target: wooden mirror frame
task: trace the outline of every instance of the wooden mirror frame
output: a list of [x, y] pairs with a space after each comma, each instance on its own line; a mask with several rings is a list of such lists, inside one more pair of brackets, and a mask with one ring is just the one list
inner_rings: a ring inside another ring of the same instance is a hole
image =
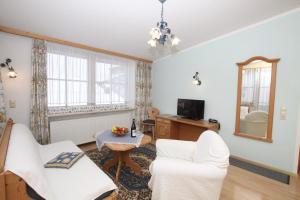
[[[276, 83], [276, 79], [277, 63], [281, 60], [279, 59], [270, 59], [260, 56], [255, 56], [243, 62], [237, 63], [238, 67], [238, 80], [237, 95], [236, 116], [236, 122], [234, 135], [253, 139], [271, 143], [273, 142], [272, 137], [273, 119], [274, 111], [275, 91]], [[269, 112], [267, 129], [267, 133], [266, 137], [261, 137], [252, 135], [245, 133], [241, 133], [240, 130], [240, 113], [242, 85], [242, 71], [244, 66], [249, 64], [255, 60], [266, 61], [264, 62], [270, 63], [272, 64], [271, 69], [271, 82], [270, 86], [269, 107]]]

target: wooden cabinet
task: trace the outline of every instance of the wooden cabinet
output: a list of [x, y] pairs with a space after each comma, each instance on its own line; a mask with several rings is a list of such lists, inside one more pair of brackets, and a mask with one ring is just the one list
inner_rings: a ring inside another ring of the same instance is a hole
[[157, 118], [156, 123], [156, 138], [170, 138], [171, 128], [171, 124], [170, 120], [163, 119], [159, 118]]
[[170, 115], [160, 115], [156, 117], [156, 119], [155, 138], [160, 139], [174, 139], [183, 140], [196, 141], [199, 137], [201, 133], [207, 130], [212, 130], [216, 132], [218, 132], [218, 124], [210, 123], [208, 121], [202, 120], [196, 120], [198, 121], [187, 119], [183, 119], [179, 117]]

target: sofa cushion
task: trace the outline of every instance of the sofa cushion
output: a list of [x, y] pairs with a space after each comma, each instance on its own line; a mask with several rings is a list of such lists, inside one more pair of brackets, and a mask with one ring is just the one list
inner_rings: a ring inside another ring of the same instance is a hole
[[43, 166], [46, 168], [64, 168], [68, 169], [85, 154], [82, 152], [63, 152], [59, 154], [56, 157], [49, 161]]

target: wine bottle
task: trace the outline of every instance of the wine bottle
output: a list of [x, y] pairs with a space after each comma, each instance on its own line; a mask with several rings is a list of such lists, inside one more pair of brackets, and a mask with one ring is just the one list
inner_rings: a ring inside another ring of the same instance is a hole
[[136, 130], [135, 119], [133, 119], [131, 127], [131, 137], [136, 137]]

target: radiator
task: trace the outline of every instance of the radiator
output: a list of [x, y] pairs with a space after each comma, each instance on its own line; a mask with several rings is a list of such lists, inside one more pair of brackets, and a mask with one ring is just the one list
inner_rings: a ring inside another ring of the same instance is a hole
[[125, 112], [119, 112], [106, 114], [102, 114], [95, 116], [75, 117], [77, 118], [71, 117], [56, 118], [51, 119], [50, 124], [50, 128], [51, 142], [57, 142], [65, 140], [70, 140], [77, 144], [81, 144], [91, 142], [96, 140], [94, 136], [98, 133], [111, 128], [115, 125], [120, 126], [130, 127], [132, 122], [133, 114], [132, 110]]

